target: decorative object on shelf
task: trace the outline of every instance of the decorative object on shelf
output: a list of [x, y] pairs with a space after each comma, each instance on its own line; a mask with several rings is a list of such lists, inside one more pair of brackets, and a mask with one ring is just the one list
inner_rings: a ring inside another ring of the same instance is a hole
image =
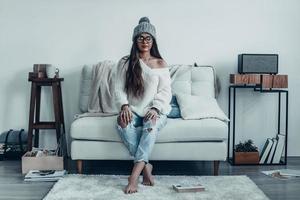
[[261, 75], [261, 82], [262, 88], [287, 88], [288, 86], [288, 76], [286, 75]]
[[250, 139], [248, 140], [243, 143], [240, 140], [240, 143], [236, 145], [235, 150], [237, 152], [252, 152], [256, 151], [254, 152], [258, 151], [258, 148], [254, 145], [253, 140]]
[[230, 74], [230, 82], [231, 84], [240, 85], [257, 85], [262, 87], [260, 88], [270, 88], [268, 89], [275, 88], [287, 88], [288, 86], [288, 75], [277, 75], [259, 74]]
[[33, 67], [33, 72], [29, 72], [29, 78], [42, 78], [40, 79], [47, 78], [59, 78], [59, 68], [54, 66], [51, 64], [34, 64]]
[[259, 155], [258, 148], [254, 145], [252, 140], [250, 139], [242, 143], [241, 141], [239, 144], [235, 145], [235, 150], [234, 154], [235, 158], [235, 163], [238, 164], [258, 164], [259, 162]]
[[34, 64], [33, 67], [33, 72], [37, 74], [37, 78], [46, 78], [46, 68], [49, 66], [51, 66], [51, 64]]
[[278, 54], [242, 54], [238, 55], [238, 72], [243, 74], [245, 73], [249, 73], [268, 74], [277, 74], [278, 72]]
[[252, 84], [257, 85], [255, 84], [260, 84], [261, 80], [260, 79], [260, 75], [258, 74], [230, 74], [230, 83], [233, 84]]
[[46, 66], [46, 72], [47, 78], [58, 78], [59, 76], [59, 69], [57, 67], [50, 65], [48, 66]]

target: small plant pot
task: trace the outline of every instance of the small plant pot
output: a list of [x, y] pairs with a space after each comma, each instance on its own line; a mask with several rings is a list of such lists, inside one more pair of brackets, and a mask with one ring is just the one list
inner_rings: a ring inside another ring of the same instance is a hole
[[258, 151], [256, 152], [235, 152], [235, 164], [259, 164], [259, 153]]

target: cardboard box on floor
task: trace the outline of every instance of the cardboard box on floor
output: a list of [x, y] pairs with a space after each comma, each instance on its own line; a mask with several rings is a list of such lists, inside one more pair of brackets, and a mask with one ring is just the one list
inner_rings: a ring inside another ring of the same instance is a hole
[[25, 174], [29, 172], [29, 170], [62, 170], [64, 169], [63, 162], [63, 157], [55, 156], [48, 156], [34, 157], [30, 156], [30, 152], [26, 152], [22, 157], [22, 174]]

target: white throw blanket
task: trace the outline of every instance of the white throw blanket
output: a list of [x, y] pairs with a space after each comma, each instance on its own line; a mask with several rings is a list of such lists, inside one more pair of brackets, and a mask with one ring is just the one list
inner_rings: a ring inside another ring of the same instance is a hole
[[113, 100], [113, 94], [115, 81], [115, 75], [116, 63], [112, 61], [106, 60], [93, 66], [92, 73], [92, 81], [90, 94], [88, 104], [88, 112], [81, 114], [75, 116], [75, 118], [86, 117], [100, 117], [117, 115], [118, 111], [115, 104]]

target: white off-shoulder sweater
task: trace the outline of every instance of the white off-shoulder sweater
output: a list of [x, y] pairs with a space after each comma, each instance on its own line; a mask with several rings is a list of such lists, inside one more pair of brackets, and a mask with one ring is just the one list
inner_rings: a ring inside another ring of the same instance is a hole
[[129, 61], [126, 62], [126, 58], [122, 58], [118, 63], [116, 70], [116, 80], [114, 92], [114, 98], [117, 107], [120, 111], [122, 104], [129, 104], [132, 111], [138, 114], [139, 116], [144, 117], [145, 115], [152, 106], [158, 109], [160, 113], [164, 114], [168, 114], [171, 110], [170, 102], [172, 97], [171, 88], [171, 82], [170, 73], [168, 67], [162, 68], [151, 68], [147, 65], [140, 59], [139, 60], [142, 70], [142, 75], [144, 82], [144, 94], [142, 98], [137, 98], [132, 95], [128, 95], [125, 91], [125, 84], [126, 70], [128, 69], [128, 65]]

